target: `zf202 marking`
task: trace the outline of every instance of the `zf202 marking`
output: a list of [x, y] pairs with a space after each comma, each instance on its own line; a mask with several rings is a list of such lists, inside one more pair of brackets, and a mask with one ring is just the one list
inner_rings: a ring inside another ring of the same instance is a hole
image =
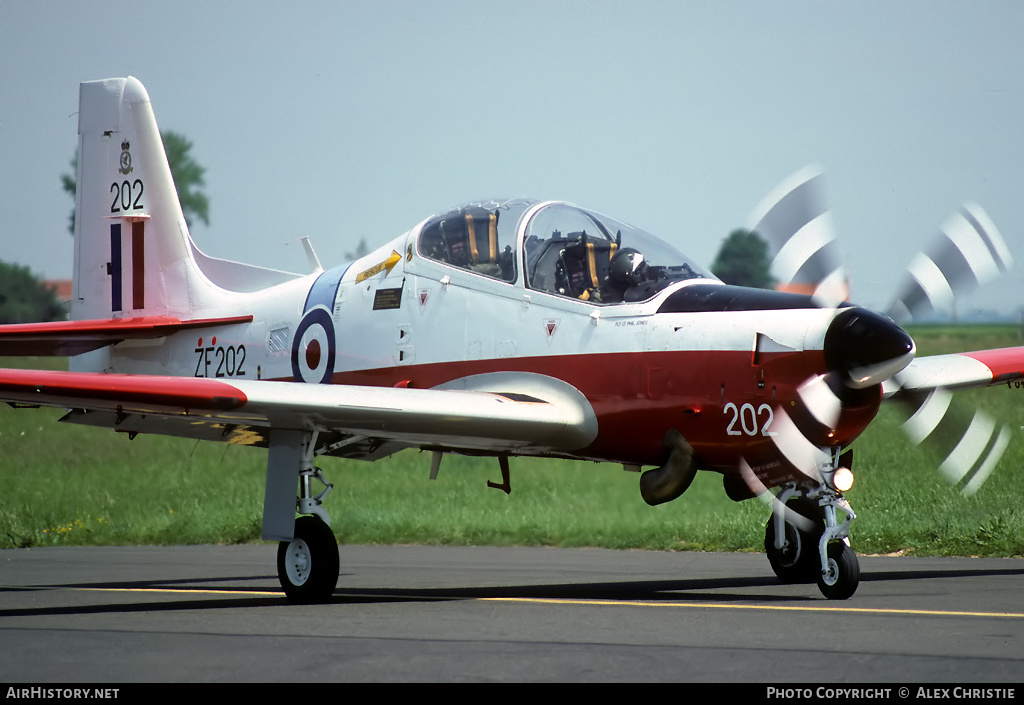
[[144, 187], [141, 179], [137, 179], [132, 182], [126, 180], [120, 183], [116, 182], [111, 183], [110, 192], [114, 196], [111, 204], [110, 213], [117, 213], [132, 210], [141, 210], [145, 208], [142, 202]]
[[236, 346], [217, 346], [197, 347], [194, 352], [197, 356], [197, 360], [194, 377], [210, 377], [212, 372], [212, 377], [237, 377], [246, 375], [244, 367], [246, 355], [245, 345]]
[[[741, 435], [770, 437], [777, 434], [769, 430], [773, 420], [773, 411], [770, 405], [765, 402], [756, 408], [751, 403], [745, 403], [739, 406], [731, 402], [724, 406], [723, 413], [727, 415], [731, 413], [732, 417], [726, 428], [727, 434], [731, 436], [737, 436]], [[736, 428], [738, 422], [740, 429]]]

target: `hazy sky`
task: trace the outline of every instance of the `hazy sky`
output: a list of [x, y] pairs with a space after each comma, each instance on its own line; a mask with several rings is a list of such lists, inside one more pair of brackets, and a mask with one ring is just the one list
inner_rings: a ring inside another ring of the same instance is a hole
[[474, 198], [511, 195], [570, 200], [648, 229], [708, 265], [731, 228], [747, 225], [749, 213], [779, 181], [811, 162], [824, 168], [838, 233], [849, 262], [854, 300], [883, 309], [912, 256], [964, 200], [975, 200], [991, 215], [1019, 263], [1008, 278], [970, 298], [964, 305], [1011, 311], [1024, 303], [1024, 2], [701, 2], [516, 0], [507, 2], [36, 2], [0, 0], [0, 259], [21, 263], [46, 278], [70, 277], [73, 242], [66, 227], [73, 202], [59, 186], [76, 148], [78, 83], [87, 80], [134, 74], [148, 88], [160, 127], [185, 133], [206, 173], [212, 223], [193, 230], [198, 246], [213, 255], [306, 272], [301, 247], [285, 243], [309, 235], [324, 266], [340, 263], [363, 237], [372, 245], [392, 238], [433, 213]]

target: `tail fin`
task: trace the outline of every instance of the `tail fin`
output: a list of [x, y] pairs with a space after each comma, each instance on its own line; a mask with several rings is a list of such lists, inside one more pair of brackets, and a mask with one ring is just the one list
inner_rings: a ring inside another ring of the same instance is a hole
[[129, 77], [82, 83], [80, 94], [75, 237], [75, 255], [71, 317], [76, 320], [165, 315], [187, 318], [204, 306], [212, 292], [194, 262], [193, 249], [148, 94], [139, 80]]

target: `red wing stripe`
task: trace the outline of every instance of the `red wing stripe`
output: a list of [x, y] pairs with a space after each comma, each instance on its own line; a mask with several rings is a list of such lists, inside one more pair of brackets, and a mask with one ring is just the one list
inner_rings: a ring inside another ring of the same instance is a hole
[[965, 356], [976, 360], [987, 366], [992, 372], [993, 382], [999, 383], [1024, 377], [1024, 347], [1007, 348], [961, 353]]
[[133, 410], [210, 411], [224, 411], [237, 409], [247, 403], [247, 396], [233, 385], [214, 380], [161, 376], [105, 374], [31, 370], [0, 369], [0, 399], [22, 403], [73, 407], [77, 404], [98, 408]]

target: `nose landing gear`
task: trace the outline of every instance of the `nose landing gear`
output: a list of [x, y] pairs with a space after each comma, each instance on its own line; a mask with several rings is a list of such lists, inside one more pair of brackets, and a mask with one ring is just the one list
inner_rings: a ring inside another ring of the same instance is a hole
[[817, 580], [818, 586], [823, 595], [829, 599], [842, 600], [847, 599], [853, 595], [859, 584], [859, 565], [856, 555], [849, 546], [841, 542], [835, 542], [828, 545], [826, 564]]
[[[829, 599], [841, 600], [851, 598], [859, 584], [859, 564], [855, 554], [849, 545], [849, 525], [856, 516], [846, 499], [836, 491], [824, 484], [807, 490], [792, 483], [783, 487], [773, 504], [773, 513], [766, 525], [765, 547], [768, 559], [775, 573], [782, 582], [793, 583], [817, 582], [820, 592]], [[837, 508], [847, 516], [841, 525], [837, 519]]]

